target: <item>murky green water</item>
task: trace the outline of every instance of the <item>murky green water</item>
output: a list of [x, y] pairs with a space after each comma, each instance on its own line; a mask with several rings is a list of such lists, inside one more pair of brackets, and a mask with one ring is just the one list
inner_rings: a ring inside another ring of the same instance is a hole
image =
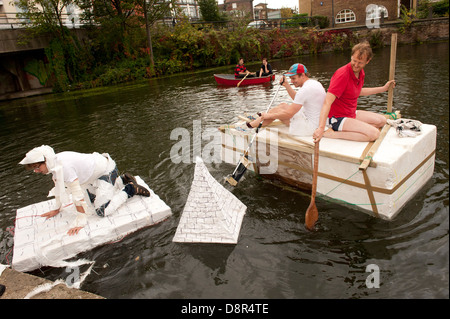
[[[316, 232], [309, 232], [304, 229], [304, 215], [310, 200], [307, 195], [274, 185], [249, 173], [233, 192], [248, 207], [242, 226], [238, 244], [233, 246], [188, 244], [174, 244], [172, 240], [189, 191], [194, 169], [194, 163], [174, 163], [170, 158], [170, 149], [177, 142], [170, 139], [170, 132], [177, 127], [193, 131], [193, 120], [200, 120], [203, 133], [234, 121], [243, 113], [265, 110], [276, 89], [276, 83], [238, 88], [223, 88], [216, 85], [212, 74], [231, 72], [231, 67], [91, 91], [36, 97], [0, 103], [0, 263], [11, 263], [13, 239], [7, 228], [14, 226], [16, 209], [45, 199], [52, 183], [49, 178], [30, 174], [17, 164], [28, 150], [43, 144], [51, 145], [56, 151], [107, 152], [116, 160], [119, 170], [139, 175], [172, 208], [173, 216], [161, 224], [141, 230], [116, 243], [103, 246], [82, 254], [84, 258], [96, 261], [93, 271], [83, 284], [82, 289], [110, 298], [434, 298], [449, 297], [449, 200], [448, 142], [449, 138], [449, 42], [414, 46], [399, 46], [397, 54], [397, 85], [394, 95], [394, 109], [400, 110], [404, 118], [413, 118], [437, 126], [438, 133], [435, 171], [432, 179], [406, 206], [394, 221], [387, 222], [320, 199], [316, 201], [320, 215]], [[328, 87], [330, 77], [336, 69], [349, 61], [349, 54], [332, 53], [291, 60], [273, 61], [272, 66], [279, 72], [286, 71], [295, 61], [304, 63], [312, 75]], [[387, 82], [389, 70], [389, 47], [378, 51], [366, 70], [366, 86], [379, 86]], [[387, 102], [387, 94], [360, 99], [361, 108], [374, 111], [383, 111]], [[378, 264], [381, 274], [379, 288], [369, 288], [365, 285], [368, 264]], [[207, 167], [218, 181], [235, 169], [228, 164], [212, 163]], [[67, 277], [68, 273], [62, 268], [46, 268], [32, 273], [53, 280]], [[275, 102], [289, 101], [286, 91], [281, 89]]]

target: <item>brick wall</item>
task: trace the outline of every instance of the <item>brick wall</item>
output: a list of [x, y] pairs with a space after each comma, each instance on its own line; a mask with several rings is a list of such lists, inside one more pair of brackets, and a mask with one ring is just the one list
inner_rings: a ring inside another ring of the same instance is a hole
[[366, 25], [366, 7], [370, 4], [375, 4], [385, 6], [388, 12], [388, 18], [384, 21], [390, 21], [398, 19], [398, 0], [363, 0], [359, 1], [343, 0], [311, 0], [311, 7], [312, 15], [319, 15], [328, 16], [330, 20], [330, 26], [332, 26], [332, 19], [331, 21], [333, 3], [334, 1], [334, 18], [341, 10], [348, 9], [353, 11], [355, 15], [356, 21], [344, 23], [335, 23], [335, 27], [342, 26]]
[[[244, 13], [249, 15], [252, 19], [254, 18], [253, 13], [253, 0], [224, 0], [224, 7], [225, 11], [239, 11], [244, 12]], [[233, 4], [235, 4], [235, 8], [233, 8]]]

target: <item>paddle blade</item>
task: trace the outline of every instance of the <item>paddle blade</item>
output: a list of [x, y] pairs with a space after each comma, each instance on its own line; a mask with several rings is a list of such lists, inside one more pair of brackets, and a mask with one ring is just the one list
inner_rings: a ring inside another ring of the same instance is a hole
[[312, 230], [314, 226], [318, 219], [318, 210], [314, 201], [312, 201], [309, 206], [305, 215], [305, 225], [308, 230]]
[[316, 193], [317, 185], [318, 170], [319, 148], [319, 142], [315, 142], [314, 153], [314, 166], [312, 184], [311, 201], [309, 206], [305, 215], [305, 225], [308, 230], [312, 230], [314, 226], [318, 219], [318, 211], [315, 202]]
[[249, 74], [248, 72], [243, 79], [237, 84], [237, 87], [241, 86], [240, 85], [245, 79]]
[[251, 163], [248, 158], [248, 154], [241, 156], [239, 163], [232, 174], [232, 175], [227, 177], [226, 180], [230, 185], [235, 186], [236, 186], [239, 181], [245, 173], [247, 169], [247, 168]]
[[245, 173], [247, 169], [247, 168], [241, 161], [235, 171], [232, 175], [227, 177], [226, 180], [230, 185], [235, 186], [236, 186], [239, 181]]
[[236, 186], [238, 182], [230, 175], [225, 178], [225, 179], [230, 185], [235, 186]]

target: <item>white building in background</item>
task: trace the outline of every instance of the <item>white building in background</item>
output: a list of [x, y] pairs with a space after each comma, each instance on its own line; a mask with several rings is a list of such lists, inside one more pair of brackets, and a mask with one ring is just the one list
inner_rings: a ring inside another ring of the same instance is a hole
[[[16, 6], [17, 0], [0, 0], [0, 29], [12, 29], [21, 28], [22, 26], [23, 19], [18, 19], [16, 14], [21, 12], [21, 9]], [[73, 4], [69, 4], [63, 12], [64, 25], [69, 28], [79, 28], [82, 24], [80, 18], [82, 11], [79, 7]], [[176, 3], [177, 7], [181, 9], [182, 13], [191, 20], [196, 20], [200, 19], [200, 15], [199, 6], [196, 0], [177, 0]]]
[[[13, 29], [22, 28], [22, 23], [27, 22], [26, 19], [19, 19], [16, 14], [23, 12], [17, 5], [18, 1], [16, 0], [13, 1], [9, 0], [0, 0], [0, 29]], [[63, 22], [66, 27], [71, 28], [79, 28], [82, 24], [80, 21], [80, 17], [82, 10], [77, 6], [73, 4], [69, 4], [62, 12], [63, 16]]]
[[191, 20], [196, 20], [200, 19], [200, 15], [199, 6], [196, 0], [176, 0], [176, 5], [182, 10], [183, 14]]

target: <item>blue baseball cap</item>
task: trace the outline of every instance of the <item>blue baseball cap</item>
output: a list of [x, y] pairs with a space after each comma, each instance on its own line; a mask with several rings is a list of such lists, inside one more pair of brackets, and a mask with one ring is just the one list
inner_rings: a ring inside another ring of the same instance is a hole
[[298, 74], [307, 73], [307, 69], [304, 65], [300, 63], [296, 63], [291, 66], [287, 73], [283, 74], [286, 76], [292, 76]]

